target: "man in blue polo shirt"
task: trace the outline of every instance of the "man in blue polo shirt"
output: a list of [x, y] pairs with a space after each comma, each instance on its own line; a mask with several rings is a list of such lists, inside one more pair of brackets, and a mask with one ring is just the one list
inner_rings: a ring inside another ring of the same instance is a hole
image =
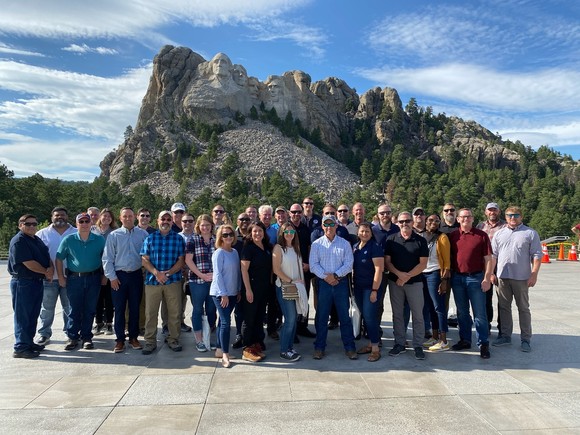
[[[59, 285], [66, 288], [71, 308], [69, 319], [66, 327], [68, 339], [65, 345], [65, 350], [74, 350], [77, 346], [80, 337], [83, 349], [94, 349], [93, 340], [92, 326], [96, 310], [97, 301], [99, 296], [101, 279], [103, 275], [101, 260], [105, 244], [104, 237], [91, 232], [91, 219], [87, 213], [80, 213], [76, 218], [78, 232], [67, 236], [63, 239], [57, 251], [55, 264], [59, 281]], [[64, 260], [67, 264], [66, 275], [63, 264]]]
[[33, 343], [34, 336], [43, 298], [43, 279], [52, 280], [53, 269], [48, 249], [41, 239], [36, 236], [38, 221], [34, 215], [26, 214], [19, 219], [19, 233], [11, 239], [9, 248], [8, 271], [12, 278], [10, 284], [14, 314], [14, 330], [15, 340], [13, 358], [34, 358], [39, 356], [39, 351], [43, 350], [44, 346]]

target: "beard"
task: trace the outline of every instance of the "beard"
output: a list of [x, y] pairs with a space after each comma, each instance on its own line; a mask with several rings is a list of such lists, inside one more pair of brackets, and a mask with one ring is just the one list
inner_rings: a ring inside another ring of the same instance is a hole
[[57, 227], [61, 228], [67, 225], [67, 224], [66, 220], [62, 219], [56, 219], [53, 223], [54, 226]]

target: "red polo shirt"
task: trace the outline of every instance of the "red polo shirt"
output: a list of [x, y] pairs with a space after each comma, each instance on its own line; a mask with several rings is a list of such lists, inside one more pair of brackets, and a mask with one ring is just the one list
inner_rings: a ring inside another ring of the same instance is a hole
[[484, 231], [474, 228], [467, 232], [463, 232], [459, 227], [457, 230], [448, 234], [451, 247], [451, 269], [456, 272], [463, 273], [475, 273], [485, 271], [485, 264], [484, 257], [492, 254], [491, 244], [488, 236]]

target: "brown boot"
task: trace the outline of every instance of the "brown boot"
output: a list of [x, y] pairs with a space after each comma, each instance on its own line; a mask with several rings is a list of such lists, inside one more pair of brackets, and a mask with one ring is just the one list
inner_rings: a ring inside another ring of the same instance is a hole
[[242, 358], [244, 360], [252, 362], [258, 362], [262, 360], [262, 357], [257, 354], [254, 349], [253, 346], [247, 346], [247, 347], [243, 349]]

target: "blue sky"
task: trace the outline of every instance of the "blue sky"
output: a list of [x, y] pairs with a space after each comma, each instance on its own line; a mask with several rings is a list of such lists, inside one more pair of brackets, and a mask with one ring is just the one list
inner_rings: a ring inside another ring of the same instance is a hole
[[357, 2], [339, 2], [327, 0], [226, 0], [214, 1], [146, 0], [86, 2], [23, 0], [4, 4], [0, 16], [0, 161], [22, 177], [37, 172], [45, 176], [74, 180], [91, 180], [100, 173], [98, 165], [105, 155], [120, 143], [127, 125], [135, 126], [142, 99], [147, 90], [153, 57], [164, 44], [187, 46], [207, 59], [222, 51], [258, 79], [296, 69], [307, 72], [314, 81], [333, 76], [343, 79], [360, 94], [376, 86], [397, 88], [404, 105], [414, 96], [419, 105], [477, 122], [506, 139], [518, 140], [535, 148], [545, 144], [579, 159], [580, 151], [580, 2], [565, 0], [453, 0], [428, 1], [368, 0]]

